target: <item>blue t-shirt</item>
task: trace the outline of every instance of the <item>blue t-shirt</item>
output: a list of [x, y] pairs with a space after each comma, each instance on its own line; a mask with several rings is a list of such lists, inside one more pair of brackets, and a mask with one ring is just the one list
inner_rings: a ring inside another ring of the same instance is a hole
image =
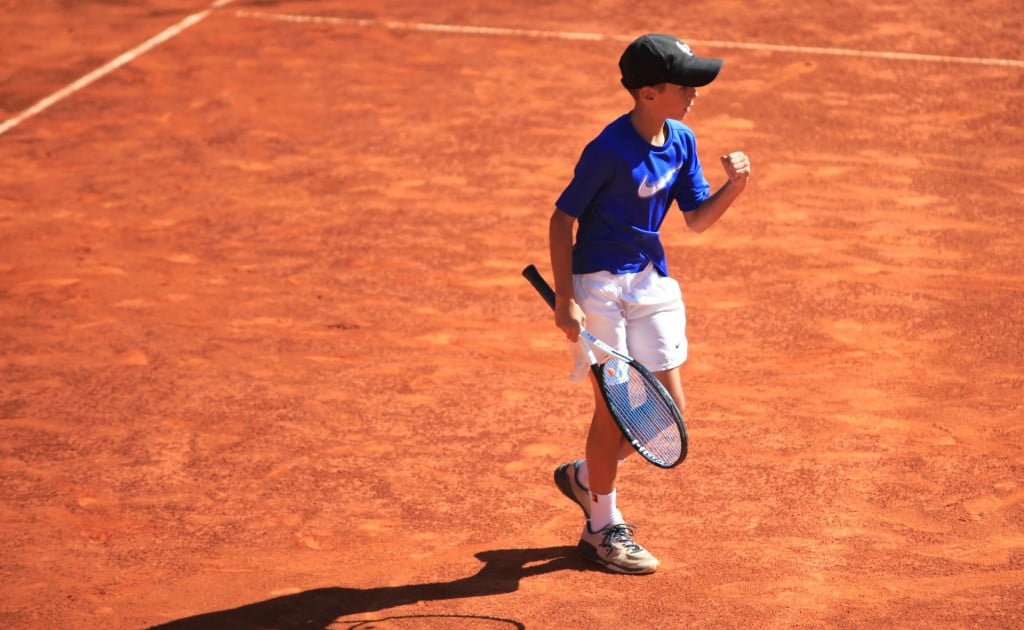
[[710, 187], [703, 174], [696, 150], [696, 138], [691, 129], [675, 119], [666, 120], [667, 136], [664, 146], [652, 146], [636, 132], [627, 113], [611, 123], [585, 147], [575, 168], [574, 177], [556, 202], [557, 208], [579, 220], [573, 254], [573, 274], [607, 271], [618, 274], [639, 272], [650, 262], [664, 276], [668, 275], [665, 253], [660, 240], [659, 230], [673, 199], [683, 212], [695, 209], [710, 195]]

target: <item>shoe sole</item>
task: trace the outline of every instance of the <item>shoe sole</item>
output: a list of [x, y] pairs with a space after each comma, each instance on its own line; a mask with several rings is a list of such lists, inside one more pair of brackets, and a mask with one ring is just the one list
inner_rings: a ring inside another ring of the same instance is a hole
[[582, 556], [586, 559], [614, 572], [634, 575], [654, 573], [658, 567], [657, 563], [652, 566], [644, 566], [635, 568], [631, 568], [609, 562], [601, 557], [594, 546], [582, 540], [577, 545]]
[[[564, 464], [556, 469], [554, 473], [554, 481], [559, 490], [568, 498], [578, 505], [582, 511], [586, 519], [590, 518], [589, 510], [577, 498], [573, 490], [571, 476], [575, 474], [575, 468], [572, 463]], [[565, 469], [565, 475], [558, 474]]]

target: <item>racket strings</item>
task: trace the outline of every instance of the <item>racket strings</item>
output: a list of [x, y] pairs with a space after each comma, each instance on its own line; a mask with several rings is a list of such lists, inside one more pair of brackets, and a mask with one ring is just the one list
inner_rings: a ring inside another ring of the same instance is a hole
[[675, 462], [682, 456], [683, 444], [674, 411], [661, 390], [626, 362], [618, 359], [611, 359], [603, 367], [605, 387], [610, 399], [610, 406], [619, 418], [629, 436], [659, 458], [668, 462]]

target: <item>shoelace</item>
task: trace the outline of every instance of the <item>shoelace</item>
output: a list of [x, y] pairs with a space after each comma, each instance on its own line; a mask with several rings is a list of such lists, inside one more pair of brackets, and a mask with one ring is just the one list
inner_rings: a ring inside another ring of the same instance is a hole
[[632, 539], [633, 534], [636, 530], [636, 526], [631, 524], [616, 524], [608, 527], [602, 545], [610, 549], [617, 542], [623, 545], [630, 552], [638, 552], [644, 549]]

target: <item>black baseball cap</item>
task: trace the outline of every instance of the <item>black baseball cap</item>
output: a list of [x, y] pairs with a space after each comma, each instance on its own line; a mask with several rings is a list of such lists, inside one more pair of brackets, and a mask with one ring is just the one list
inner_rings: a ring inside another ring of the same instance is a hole
[[697, 57], [687, 44], [673, 36], [660, 34], [648, 34], [635, 39], [625, 50], [620, 58], [619, 65], [622, 75], [622, 83], [628, 90], [665, 83], [670, 83], [690, 87], [699, 87], [707, 85], [716, 77], [724, 62], [722, 59]]

